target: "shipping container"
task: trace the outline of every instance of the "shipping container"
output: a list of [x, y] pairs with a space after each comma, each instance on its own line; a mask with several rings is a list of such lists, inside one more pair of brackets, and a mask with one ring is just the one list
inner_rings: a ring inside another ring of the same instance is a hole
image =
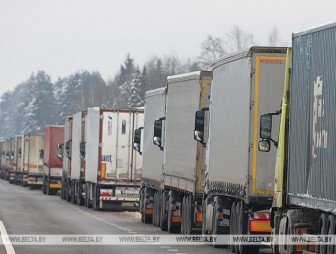
[[14, 157], [13, 161], [14, 171], [14, 183], [17, 184], [22, 184], [22, 179], [23, 163], [22, 152], [23, 140], [23, 136], [15, 136], [14, 139]]

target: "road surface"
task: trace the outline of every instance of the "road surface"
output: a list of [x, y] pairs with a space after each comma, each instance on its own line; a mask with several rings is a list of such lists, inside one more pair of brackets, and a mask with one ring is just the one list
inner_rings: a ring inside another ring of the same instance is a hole
[[[147, 224], [140, 223], [140, 214], [136, 212], [126, 212], [96, 211], [84, 207], [78, 206], [63, 200], [58, 196], [47, 196], [42, 194], [41, 190], [30, 190], [21, 186], [13, 185], [4, 180], [0, 180], [0, 227], [1, 237], [3, 241], [6, 234], [11, 235], [128, 235], [133, 236], [143, 234], [149, 234], [155, 236], [168, 235], [168, 232], [163, 232], [157, 227]], [[142, 246], [126, 245], [95, 245], [85, 246], [81, 244], [73, 245], [66, 245], [62, 244], [50, 246], [32, 245], [24, 246], [16, 245], [11, 242], [6, 245], [0, 244], [0, 254], [36, 254], [59, 253], [87, 254], [92, 253], [96, 254], [105, 253], [116, 253], [120, 254], [127, 253], [161, 253], [165, 254], [174, 253], [179, 254], [183, 253], [187, 254], [208, 253], [231, 253], [230, 249], [216, 249], [211, 246], [159, 245], [150, 243]], [[261, 252], [270, 252], [267, 248]]]

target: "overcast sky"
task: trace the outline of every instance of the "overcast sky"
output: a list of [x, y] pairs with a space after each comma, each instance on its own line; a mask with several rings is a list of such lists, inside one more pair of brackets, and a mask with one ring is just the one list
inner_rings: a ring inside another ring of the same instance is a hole
[[128, 52], [141, 65], [154, 54], [161, 55], [176, 53], [181, 59], [194, 58], [200, 53], [200, 45], [207, 35], [223, 36], [225, 32], [229, 32], [233, 26], [237, 26], [254, 35], [259, 44], [265, 44], [272, 29], [276, 26], [282, 40], [290, 43], [291, 33], [336, 20], [335, 10], [336, 4], [334, 0], [284, 0], [278, 1], [264, 0], [83, 0], [0, 0], [0, 94], [7, 90], [12, 89], [21, 82], [29, 78], [30, 74], [39, 70], [44, 70], [55, 80], [59, 77], [64, 77], [80, 69], [95, 70], [99, 71], [105, 79], [112, 78], [118, 70]]

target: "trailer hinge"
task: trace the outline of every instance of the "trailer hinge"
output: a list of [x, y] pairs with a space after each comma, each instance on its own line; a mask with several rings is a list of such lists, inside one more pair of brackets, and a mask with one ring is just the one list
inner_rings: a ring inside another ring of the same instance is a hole
[[101, 114], [100, 117], [100, 119], [103, 119], [103, 114]]
[[254, 101], [250, 100], [249, 108], [251, 111], [251, 109], [254, 105]]
[[255, 74], [255, 69], [253, 68], [251, 68], [250, 72], [250, 76], [252, 79], [254, 72]]
[[102, 148], [103, 144], [101, 143], [99, 143], [99, 147]]
[[250, 143], [249, 148], [248, 146], [248, 151], [249, 153], [252, 148], [253, 150], [253, 143]]

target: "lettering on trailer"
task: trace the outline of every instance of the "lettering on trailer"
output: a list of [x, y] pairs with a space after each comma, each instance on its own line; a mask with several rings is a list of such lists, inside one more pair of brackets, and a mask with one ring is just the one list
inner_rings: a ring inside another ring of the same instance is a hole
[[258, 63], [263, 64], [284, 64], [284, 60], [276, 59], [268, 59], [260, 58], [260, 62]]
[[322, 91], [323, 86], [323, 82], [321, 78], [321, 76], [318, 76], [316, 81], [314, 81], [314, 92], [313, 113], [313, 135], [312, 152], [312, 156], [314, 160], [317, 156], [316, 149], [319, 148], [325, 149], [327, 148], [327, 144], [328, 132], [324, 129], [318, 130], [318, 120], [324, 117], [324, 101]]
[[102, 155], [102, 162], [112, 162], [112, 155]]
[[108, 123], [108, 131], [107, 135], [110, 136], [112, 135], [112, 117], [110, 116], [108, 116], [108, 120], [109, 118]]

